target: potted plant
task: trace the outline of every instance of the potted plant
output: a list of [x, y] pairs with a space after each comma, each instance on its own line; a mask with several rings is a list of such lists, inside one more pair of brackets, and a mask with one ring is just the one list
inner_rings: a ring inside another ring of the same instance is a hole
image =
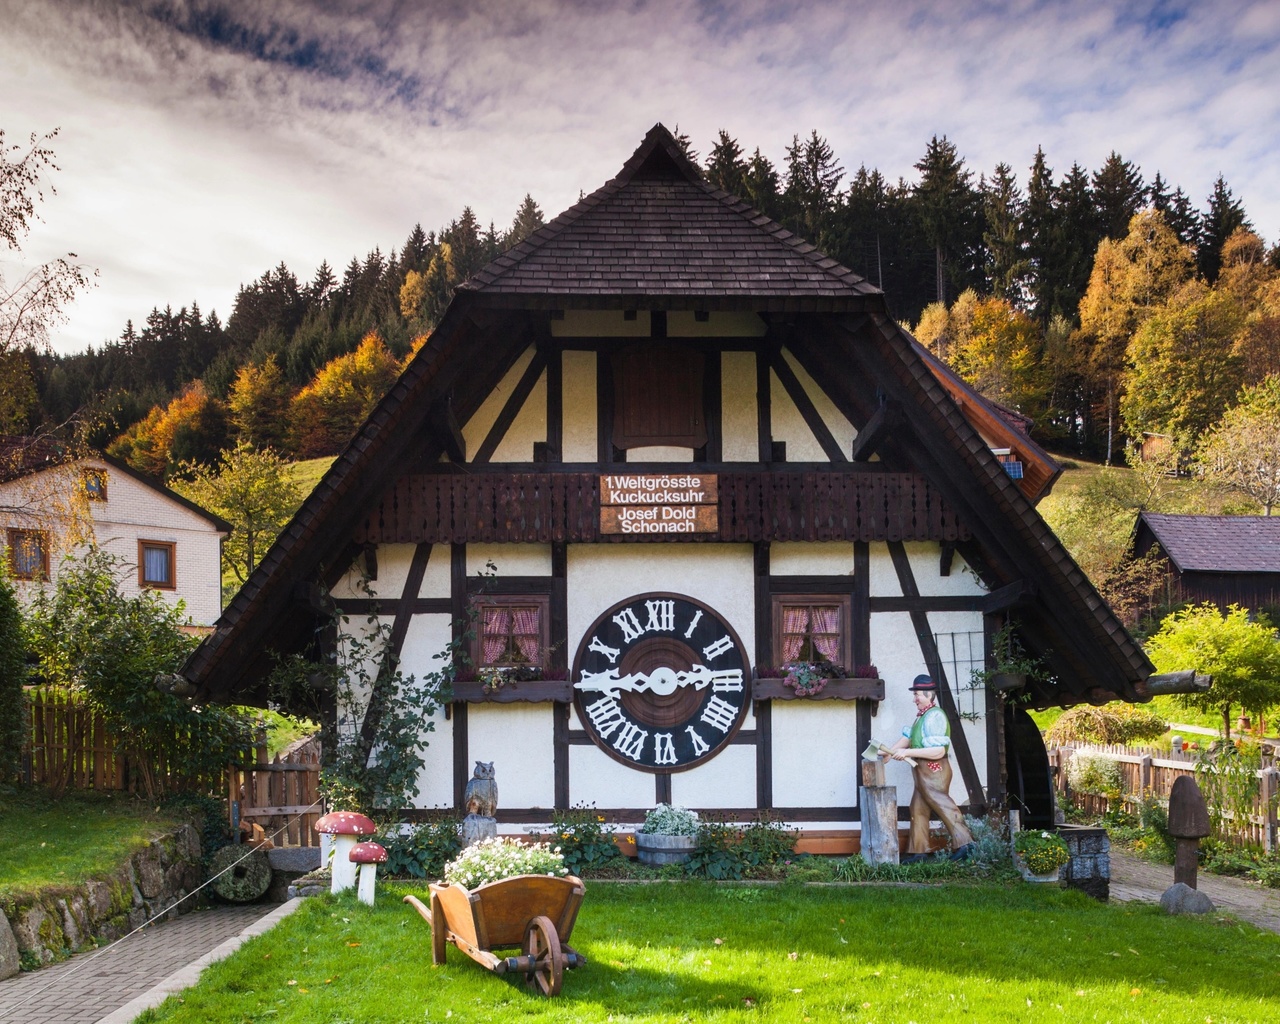
[[688, 862], [696, 846], [699, 821], [696, 812], [682, 807], [660, 803], [646, 814], [645, 821], [635, 835], [638, 858], [642, 864], [656, 866]]
[[986, 685], [998, 692], [1008, 692], [1025, 687], [1027, 680], [1039, 674], [1044, 669], [1041, 659], [1028, 656], [1015, 634], [1013, 622], [1008, 622], [992, 635], [992, 649], [995, 666], [974, 673], [975, 681]]
[[1064, 840], [1054, 832], [1036, 830], [1018, 831], [1013, 838], [1014, 859], [1024, 878], [1029, 881], [1046, 882], [1058, 882], [1060, 868], [1070, 860], [1070, 853]]
[[783, 666], [784, 677], [783, 684], [792, 689], [797, 697], [808, 697], [815, 696], [827, 686], [830, 665], [808, 662], [793, 662]]

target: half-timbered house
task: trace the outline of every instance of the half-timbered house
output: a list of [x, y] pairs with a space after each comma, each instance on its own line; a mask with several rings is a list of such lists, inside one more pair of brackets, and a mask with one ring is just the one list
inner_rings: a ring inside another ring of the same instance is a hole
[[[458, 682], [429, 739], [419, 804], [459, 808], [474, 759], [497, 762], [503, 823], [547, 822], [554, 809], [589, 804], [634, 822], [658, 800], [746, 816], [764, 808], [804, 828], [857, 834], [859, 756], [873, 736], [891, 743], [915, 714], [907, 687], [919, 672], [934, 676], [952, 729], [955, 801], [975, 811], [1009, 798], [1048, 818], [1047, 759], [1024, 707], [1142, 698], [1151, 665], [1034, 509], [1058, 469], [1030, 440], [1017, 414], [985, 403], [895, 324], [880, 290], [734, 197], [712, 187], [659, 124], [615, 177], [460, 286], [440, 325], [318, 486], [184, 669], [199, 699], [259, 700], [273, 652], [301, 646], [316, 632], [317, 587], [351, 613], [372, 608], [356, 580], [367, 577], [405, 673], [419, 673], [471, 621], [479, 679]], [[994, 632], [1008, 622], [1045, 669], [1011, 702], [984, 684]], [[815, 697], [799, 697], [778, 678], [781, 664], [825, 658], [847, 670]], [[541, 678], [486, 689], [484, 671], [518, 667]], [[912, 789], [907, 767], [889, 765], [904, 808]]]

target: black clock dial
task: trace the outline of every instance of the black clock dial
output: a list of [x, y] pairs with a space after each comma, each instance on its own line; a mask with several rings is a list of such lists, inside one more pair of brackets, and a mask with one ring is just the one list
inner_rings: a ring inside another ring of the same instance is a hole
[[686, 596], [652, 592], [626, 599], [600, 616], [581, 640], [572, 675], [577, 711], [590, 738], [610, 756], [637, 769], [653, 772], [678, 772], [695, 766], [714, 756], [733, 738], [746, 716], [751, 691], [750, 666], [744, 646], [727, 622], [709, 606]]

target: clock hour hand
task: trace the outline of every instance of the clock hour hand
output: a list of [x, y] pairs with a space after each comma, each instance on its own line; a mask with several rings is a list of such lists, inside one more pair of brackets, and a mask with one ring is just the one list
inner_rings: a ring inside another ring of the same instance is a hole
[[659, 696], [671, 695], [678, 688], [691, 685], [701, 690], [711, 683], [711, 670], [705, 665], [696, 665], [686, 673], [665, 667], [659, 667], [648, 673], [632, 673], [625, 676], [619, 676], [620, 669], [611, 669], [598, 673], [583, 672], [575, 688], [586, 691], [599, 691], [615, 697], [620, 691], [649, 692]]

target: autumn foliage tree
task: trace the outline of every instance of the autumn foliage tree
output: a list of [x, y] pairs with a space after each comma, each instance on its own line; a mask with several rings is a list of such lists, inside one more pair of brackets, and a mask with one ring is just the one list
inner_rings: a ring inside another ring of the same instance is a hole
[[1257, 386], [1245, 388], [1238, 404], [1229, 410], [1205, 437], [1198, 452], [1198, 463], [1209, 478], [1241, 491], [1262, 506], [1268, 517], [1280, 502], [1280, 375], [1273, 375]]
[[182, 461], [209, 463], [217, 458], [227, 439], [226, 415], [222, 405], [208, 395], [202, 382], [194, 381], [164, 407], [155, 406], [144, 419], [129, 429], [108, 447], [108, 453], [124, 461], [138, 471], [151, 476], [165, 477]]
[[239, 439], [260, 448], [283, 449], [287, 437], [290, 390], [276, 358], [271, 356], [259, 364], [245, 364], [239, 371], [231, 389], [228, 402], [230, 419]]
[[401, 367], [377, 333], [370, 333], [363, 339], [355, 352], [333, 359], [318, 371], [313, 381], [293, 398], [290, 408], [290, 447], [301, 458], [313, 458], [338, 452], [397, 378]]

